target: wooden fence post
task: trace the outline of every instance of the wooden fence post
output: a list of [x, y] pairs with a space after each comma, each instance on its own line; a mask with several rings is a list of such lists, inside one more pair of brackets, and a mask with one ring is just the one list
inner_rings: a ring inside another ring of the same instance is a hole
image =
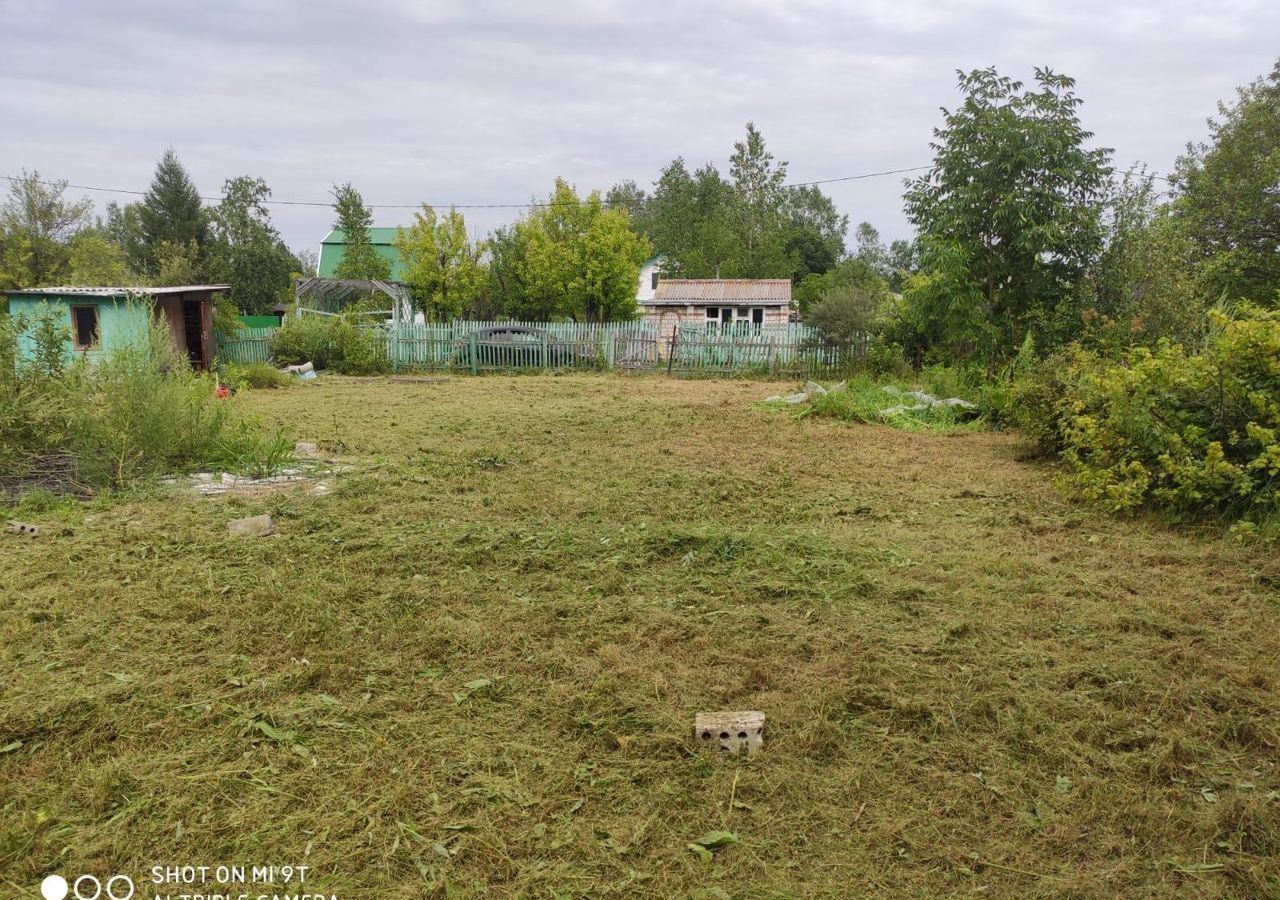
[[474, 375], [478, 375], [478, 341], [475, 332], [471, 332], [468, 336], [470, 374]]
[[672, 368], [678, 340], [678, 325], [673, 325], [671, 341], [668, 352], [667, 375], [670, 376], [672, 372]]
[[769, 341], [768, 371], [769, 375], [773, 375], [776, 355], [776, 336], [770, 336]]

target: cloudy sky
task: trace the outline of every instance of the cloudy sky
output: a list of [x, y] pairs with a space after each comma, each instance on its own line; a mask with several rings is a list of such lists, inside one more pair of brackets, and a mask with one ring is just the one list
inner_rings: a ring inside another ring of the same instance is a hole
[[[203, 193], [216, 196], [225, 178], [247, 173], [265, 178], [278, 200], [326, 201], [332, 183], [352, 180], [369, 204], [515, 204], [549, 192], [558, 174], [587, 190], [630, 178], [647, 187], [671, 158], [726, 164], [747, 120], [755, 120], [776, 156], [789, 161], [792, 181], [825, 179], [927, 164], [931, 129], [956, 98], [955, 70], [987, 66], [1029, 81], [1034, 65], [1046, 65], [1077, 78], [1085, 121], [1122, 167], [1141, 160], [1165, 172], [1187, 141], [1202, 138], [1216, 102], [1270, 69], [1280, 51], [1280, 3], [1275, 0], [1123, 0], [1060, 2], [976, 0], [718, 0], [630, 3], [587, 0], [285, 2], [222, 0], [199, 4], [158, 0], [0, 1], [0, 176], [26, 169], [81, 185], [143, 190], [164, 147], [174, 146]], [[901, 175], [829, 185], [828, 191], [852, 221], [870, 220], [889, 238], [910, 233], [901, 211]], [[327, 207], [276, 206], [272, 216], [291, 246], [315, 248], [333, 219]], [[481, 233], [518, 215], [514, 209], [466, 209], [472, 228]], [[376, 224], [404, 224], [410, 210], [375, 209]], [[121, 194], [91, 193], [99, 208]]]

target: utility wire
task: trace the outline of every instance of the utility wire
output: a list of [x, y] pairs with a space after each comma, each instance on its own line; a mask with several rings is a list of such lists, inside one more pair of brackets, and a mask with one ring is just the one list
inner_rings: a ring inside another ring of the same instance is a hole
[[[548, 202], [474, 204], [365, 204], [369, 209], [419, 209], [425, 205], [438, 209], [450, 208], [459, 209], [517, 209], [544, 208], [556, 205], [554, 201]], [[783, 187], [793, 188], [854, 181], [927, 170], [934, 166], [916, 166], [803, 182], [786, 183]], [[149, 192], [129, 189], [110, 188], [37, 180], [39, 184], [77, 190], [138, 196], [144, 196]], [[264, 205], [332, 208], [333, 201], [268, 200], [261, 201]], [[1151, 172], [1142, 172], [1142, 177], [1175, 183], [1174, 179]], [[200, 200], [211, 203], [222, 202], [223, 196], [201, 196]], [[15, 176], [4, 175], [0, 177], [12, 183], [24, 180]], [[1125, 175], [1139, 174], [1137, 167], [1118, 173]]]

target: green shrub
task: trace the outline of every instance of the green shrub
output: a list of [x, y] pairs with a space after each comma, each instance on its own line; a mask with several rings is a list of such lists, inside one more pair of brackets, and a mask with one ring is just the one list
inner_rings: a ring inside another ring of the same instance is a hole
[[318, 369], [331, 369], [347, 375], [378, 374], [389, 370], [385, 341], [378, 325], [360, 324], [360, 309], [353, 309], [339, 316], [306, 315], [288, 316], [272, 338], [272, 357], [281, 364], [299, 364], [310, 361]]
[[1075, 345], [1070, 345], [1040, 360], [1029, 363], [1007, 383], [1003, 405], [997, 414], [1000, 421], [1015, 428], [1033, 441], [1044, 453], [1059, 454], [1064, 448], [1063, 426], [1069, 416], [1068, 399], [1081, 373], [1095, 369], [1105, 364], [1098, 356]]
[[879, 379], [894, 378], [900, 379], [910, 377], [912, 370], [906, 359], [901, 345], [877, 335], [872, 335], [867, 344], [864, 361], [864, 369], [868, 375]]
[[1136, 348], [1126, 364], [1090, 365], [1085, 357], [1067, 366], [1063, 396], [1055, 404], [1064, 414], [1060, 423], [1063, 457], [1070, 469], [1072, 483], [1085, 498], [1104, 502], [1117, 511], [1152, 505], [1187, 513], [1219, 513], [1262, 520], [1280, 514], [1280, 311], [1248, 308], [1233, 317], [1218, 309], [1211, 313], [1211, 328], [1202, 352], [1189, 353], [1180, 345], [1162, 341], [1154, 351]]
[[332, 318], [318, 315], [290, 316], [286, 317], [280, 328], [272, 336], [271, 355], [276, 362], [283, 365], [301, 364], [310, 361], [319, 369], [329, 368], [334, 358], [332, 342]]

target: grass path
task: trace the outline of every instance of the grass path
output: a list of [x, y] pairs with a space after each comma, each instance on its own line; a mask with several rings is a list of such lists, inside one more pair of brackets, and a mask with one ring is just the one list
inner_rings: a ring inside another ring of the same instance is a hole
[[[756, 405], [776, 384], [568, 376], [459, 379], [410, 383], [335, 378], [236, 398], [267, 419], [359, 461], [327, 497], [299, 489], [254, 498], [163, 496], [44, 511], [45, 537], [0, 540], [0, 895], [27, 896], [47, 871], [143, 874], [152, 864], [307, 864], [312, 888], [349, 900], [435, 896], [806, 897], [971, 895], [994, 897], [1257, 897], [1280, 893], [1280, 559], [1214, 533], [1115, 519], [1066, 502], [1013, 435], [937, 435], [803, 419]], [[695, 710], [763, 709], [770, 719], [765, 751], [749, 763], [698, 756], [687, 738]], [[250, 542], [226, 537], [226, 520], [262, 511], [277, 518], [280, 535]], [[707, 863], [685, 845], [714, 829], [739, 835]]]

